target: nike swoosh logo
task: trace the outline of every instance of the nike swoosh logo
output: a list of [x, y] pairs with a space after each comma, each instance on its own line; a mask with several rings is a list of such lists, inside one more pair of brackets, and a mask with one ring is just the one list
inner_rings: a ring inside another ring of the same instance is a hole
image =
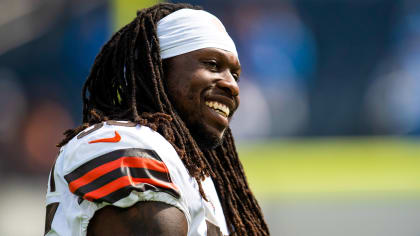
[[121, 139], [121, 137], [117, 131], [115, 131], [115, 136], [111, 138], [106, 138], [100, 139], [89, 141], [89, 144], [103, 142], [108, 142], [115, 143], [120, 141]]

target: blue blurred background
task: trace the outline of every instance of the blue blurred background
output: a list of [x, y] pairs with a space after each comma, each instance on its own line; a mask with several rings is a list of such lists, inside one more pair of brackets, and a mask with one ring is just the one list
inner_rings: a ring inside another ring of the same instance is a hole
[[[416, 236], [420, 234], [418, 223], [420, 215], [420, 147], [420, 2], [407, 0], [340, 0], [332, 1], [310, 0], [222, 0], [184, 1], [200, 5], [220, 18], [236, 43], [243, 70], [241, 81], [241, 106], [232, 126], [250, 183], [262, 204], [273, 235], [295, 236], [302, 235], [382, 235]], [[0, 161], [0, 235], [38, 235], [43, 233], [44, 199], [48, 174], [58, 150], [55, 146], [62, 138], [62, 132], [81, 123], [81, 88], [97, 53], [115, 31], [135, 17], [136, 10], [157, 3], [150, 0], [1, 0], [0, 5], [0, 149], [2, 155]], [[19, 227], [23, 220], [28, 227]]]

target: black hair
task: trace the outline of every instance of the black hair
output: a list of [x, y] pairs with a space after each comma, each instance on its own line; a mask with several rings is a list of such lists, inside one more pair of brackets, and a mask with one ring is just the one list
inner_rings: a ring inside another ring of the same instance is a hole
[[83, 130], [94, 124], [109, 120], [128, 120], [148, 127], [160, 133], [175, 149], [192, 177], [196, 179], [199, 186], [200, 194], [206, 199], [200, 182], [206, 177], [211, 175], [221, 202], [229, 230], [234, 235], [269, 235], [269, 231], [259, 206], [247, 183], [243, 168], [239, 160], [232, 134], [228, 127], [221, 145], [212, 150], [201, 150], [192, 136], [189, 130], [176, 111], [168, 96], [164, 79], [164, 69], [160, 53], [159, 43], [156, 31], [158, 21], [174, 11], [185, 8], [198, 9], [202, 8], [185, 4], [161, 3], [137, 12], [137, 17], [130, 23], [115, 33], [112, 37], [103, 47], [97, 56], [82, 90], [83, 104], [83, 122], [79, 127], [65, 131], [66, 138], [57, 145], [62, 146]]

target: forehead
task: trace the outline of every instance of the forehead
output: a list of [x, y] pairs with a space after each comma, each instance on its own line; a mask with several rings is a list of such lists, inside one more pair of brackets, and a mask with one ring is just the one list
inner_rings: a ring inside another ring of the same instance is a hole
[[240, 69], [241, 66], [238, 57], [233, 53], [222, 49], [214, 48], [203, 48], [191, 52], [186, 54], [190, 54], [191, 56], [205, 59], [206, 58], [210, 59], [211, 58], [221, 60], [230, 64], [231, 64], [239, 69]]

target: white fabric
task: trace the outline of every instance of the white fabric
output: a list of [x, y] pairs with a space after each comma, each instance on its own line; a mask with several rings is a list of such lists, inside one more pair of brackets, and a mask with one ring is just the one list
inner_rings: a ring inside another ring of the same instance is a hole
[[231, 52], [236, 56], [238, 56], [234, 42], [228, 34], [225, 28], [218, 18], [211, 14], [203, 10], [185, 9], [181, 9], [170, 14], [160, 20], [157, 25], [157, 34], [159, 41], [161, 58], [164, 59], [172, 57], [200, 49], [213, 47], [225, 50]]
[[[117, 201], [112, 205], [123, 208], [129, 207], [140, 201], [159, 201], [176, 207], [184, 213], [188, 223], [188, 236], [202, 236], [207, 235], [207, 221], [211, 222], [220, 228], [223, 234], [227, 235], [226, 223], [221, 205], [211, 179], [204, 180], [203, 189], [211, 203], [207, 202], [201, 197], [196, 180], [190, 176], [175, 150], [161, 135], [147, 127], [137, 125], [136, 127], [125, 127], [117, 125], [110, 125], [106, 123], [102, 127], [79, 139], [75, 137], [61, 149], [55, 164], [53, 175], [55, 182], [56, 190], [52, 193], [49, 182], [46, 198], [46, 205], [58, 202], [59, 204], [47, 236], [86, 236], [88, 224], [94, 213], [110, 203], [97, 203], [84, 200], [79, 204], [77, 196], [70, 192], [68, 184], [64, 177], [66, 175], [87, 162], [97, 157], [119, 149], [132, 148], [140, 148], [154, 150], [165, 164], [170, 174], [170, 178], [180, 192], [180, 199], [164, 192], [154, 192], [149, 190], [144, 192], [132, 191], [128, 196]], [[89, 144], [88, 141], [115, 136], [115, 130], [120, 134], [121, 140], [116, 143], [101, 143]], [[209, 204], [213, 206], [210, 211]]]

